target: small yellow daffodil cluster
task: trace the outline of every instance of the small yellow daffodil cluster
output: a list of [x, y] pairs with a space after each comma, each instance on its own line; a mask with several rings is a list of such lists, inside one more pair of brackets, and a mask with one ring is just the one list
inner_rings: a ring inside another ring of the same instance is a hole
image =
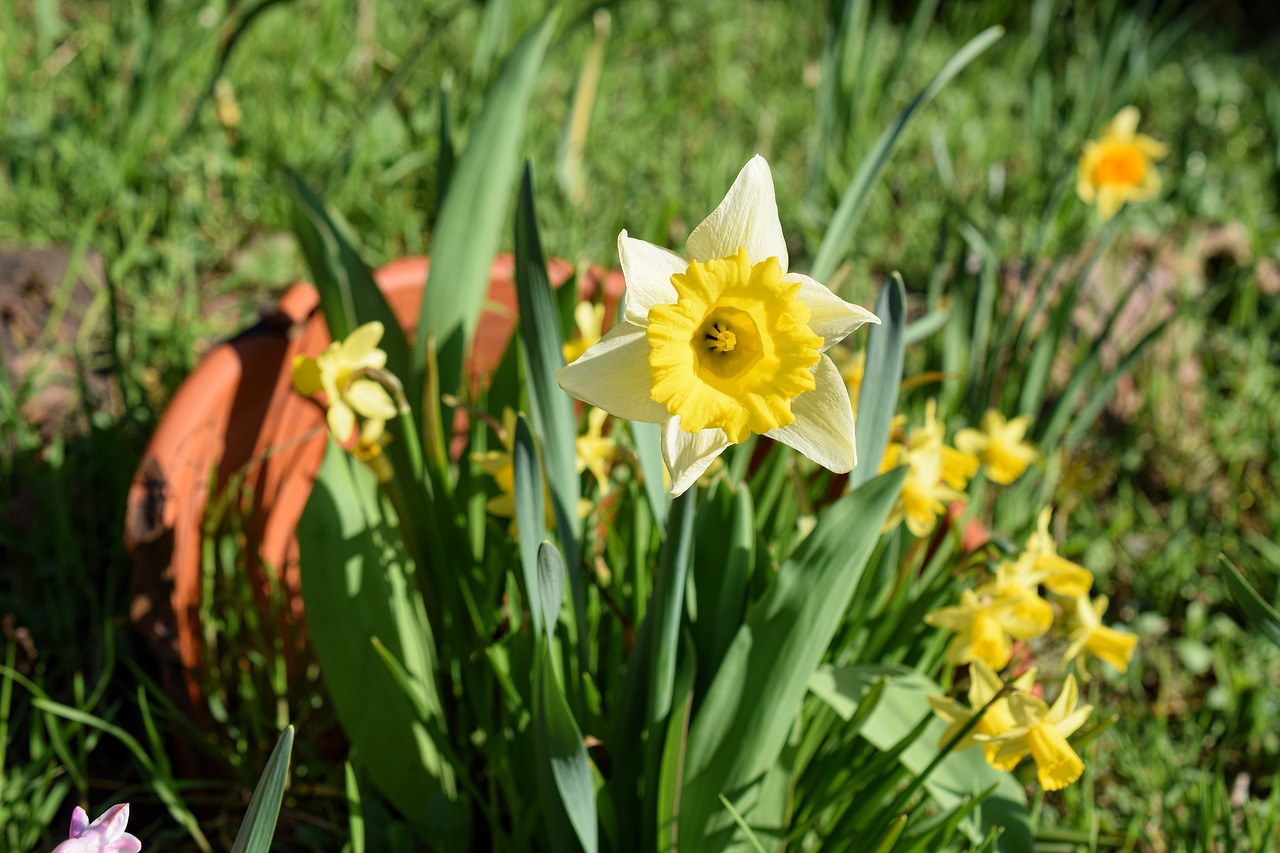
[[1008, 420], [995, 408], [985, 412], [980, 429], [965, 428], [956, 433], [953, 447], [946, 444], [944, 426], [937, 416], [935, 400], [927, 402], [924, 425], [906, 432], [904, 416], [895, 419], [894, 432], [881, 463], [881, 472], [906, 464], [909, 469], [897, 504], [886, 522], [886, 531], [903, 520], [913, 536], [922, 537], [932, 532], [938, 517], [945, 513], [949, 503], [966, 500], [965, 489], [980, 467], [989, 481], [1006, 486], [1016, 481], [1038, 457], [1035, 447], [1024, 439], [1031, 417], [1023, 416]]
[[[504, 410], [501, 425], [495, 425], [495, 431], [503, 449], [471, 453], [470, 459], [483, 473], [493, 478], [499, 493], [487, 501], [486, 510], [492, 515], [510, 520], [509, 532], [518, 542], [519, 534], [515, 519], [515, 481], [513, 452], [516, 420], [516, 413], [508, 407]], [[609, 415], [602, 410], [590, 408], [586, 418], [586, 432], [576, 439], [576, 468], [579, 473], [590, 472], [602, 495], [608, 491], [610, 467], [619, 450], [614, 437], [603, 434]], [[546, 525], [551, 528], [555, 523], [554, 513], [544, 477], [544, 503], [546, 510]], [[592, 501], [581, 499], [576, 510], [580, 518], [585, 518], [591, 510]]]
[[358, 327], [344, 340], [333, 342], [317, 356], [296, 355], [292, 365], [292, 382], [297, 393], [310, 397], [323, 393], [327, 424], [334, 438], [371, 469], [381, 483], [389, 482], [393, 475], [392, 467], [382, 451], [391, 438], [385, 431], [385, 423], [399, 413], [399, 408], [384, 384], [393, 380], [385, 371], [387, 356], [378, 346], [384, 332], [383, 324], [375, 321]]
[[981, 710], [986, 711], [957, 748], [981, 743], [987, 762], [997, 769], [1010, 770], [1029, 753], [1036, 764], [1040, 783], [1046, 790], [1057, 790], [1079, 779], [1084, 765], [1065, 740], [1087, 720], [1091, 707], [1079, 706], [1075, 674], [1068, 674], [1052, 707], [1041, 698], [1034, 668], [1004, 686], [997, 673], [1011, 663], [1015, 641], [1028, 642], [1047, 636], [1056, 625], [1065, 630], [1067, 647], [1061, 661], [1064, 668], [1074, 663], [1087, 678], [1080, 659], [1084, 653], [1100, 659], [1125, 672], [1138, 638], [1101, 624], [1107, 597], [1088, 598], [1094, 577], [1087, 569], [1059, 555], [1050, 530], [1051, 510], [1046, 507], [1039, 515], [1036, 529], [1027, 539], [1025, 549], [1012, 560], [1003, 560], [973, 589], [964, 589], [959, 604], [941, 608], [925, 615], [926, 624], [954, 633], [945, 657], [951, 665], [969, 665], [969, 707], [945, 697], [930, 697], [931, 706], [950, 725], [942, 743], [946, 743]]
[[905, 432], [905, 417], [895, 418], [894, 435], [898, 438], [890, 441], [881, 463], [881, 472], [905, 465], [909, 469], [897, 502], [885, 525], [886, 531], [904, 520], [909, 532], [918, 537], [926, 536], [932, 531], [939, 516], [945, 514], [948, 503], [965, 500], [964, 489], [978, 470], [979, 461], [976, 456], [945, 444], [945, 426], [936, 418], [936, 402], [931, 399], [927, 402], [925, 424]]

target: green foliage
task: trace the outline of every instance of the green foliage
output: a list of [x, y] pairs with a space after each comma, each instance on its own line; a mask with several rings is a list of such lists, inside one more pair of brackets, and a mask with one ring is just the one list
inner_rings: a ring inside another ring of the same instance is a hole
[[[591, 34], [588, 8], [566, 8], [562, 32], [539, 5], [359, 3], [355, 40], [347, 4], [318, 0], [307, 5], [276, 3], [214, 5], [199, 15], [139, 1], [101, 15], [91, 4], [44, 2], [0, 9], [0, 241], [98, 247], [108, 270], [92, 297], [106, 346], [54, 341], [64, 287], [35, 343], [118, 369], [119, 406], [75, 389], [89, 424], [82, 434], [49, 438], [26, 414], [44, 379], [0, 380], [0, 496], [6, 506], [0, 612], [13, 614], [0, 681], [0, 847], [22, 851], [53, 846], [72, 802], [97, 803], [101, 778], [131, 783], [152, 844], [226, 846], [236, 820], [195, 821], [173, 743], [193, 744], [246, 793], [282, 721], [304, 708], [295, 763], [301, 819], [281, 818], [282, 846], [395, 850], [469, 835], [473, 846], [650, 849], [705, 832], [742, 849], [835, 845], [855, 836], [882, 851], [1047, 847], [1269, 849], [1277, 834], [1276, 651], [1246, 621], [1274, 622], [1278, 474], [1274, 277], [1280, 102], [1265, 66], [1178, 9], [1089, 4], [833, 4], [829, 18], [781, 3], [625, 4]], [[859, 407], [857, 491], [762, 440], [736, 449], [697, 500], [666, 498], [656, 427], [614, 423], [609, 492], [573, 470], [573, 408], [555, 387], [563, 297], [548, 299], [547, 254], [612, 265], [617, 229], [677, 245], [754, 149], [773, 161], [786, 233], [801, 225], [792, 260], [864, 302], [889, 269], [906, 273], [883, 287]], [[385, 489], [333, 446], [300, 531], [308, 628], [324, 682], [291, 675], [242, 573], [247, 539], [230, 513], [208, 529], [205, 547], [206, 692], [216, 727], [195, 724], [151, 680], [150, 655], [116, 635], [128, 605], [119, 507], [154, 417], [208, 340], [235, 330], [306, 262], [335, 335], [375, 318], [414, 412], [389, 426], [396, 479]], [[968, 751], [942, 757], [921, 696], [952, 679], [922, 614], [949, 601], [964, 560], [956, 527], [923, 541], [879, 530], [890, 488], [872, 477], [894, 413], [915, 414], [930, 395], [952, 428], [975, 423], [987, 407], [1031, 415], [1045, 465], [1009, 491], [976, 486], [969, 516], [1017, 540], [1041, 504], [1059, 506], [1064, 553], [1094, 569], [1119, 618], [1143, 636], [1133, 668], [1092, 682], [1090, 701], [1120, 718], [1085, 746], [1086, 779], [1023, 809], [1020, 784]], [[493, 385], [472, 391], [461, 372], [523, 157], [545, 169], [569, 134], [568, 92], [594, 62], [601, 78], [572, 179], [541, 189], [536, 217], [529, 171], [515, 213], [520, 331]], [[1099, 228], [1071, 190], [1078, 145], [1128, 102], [1143, 108], [1143, 127], [1171, 144], [1162, 197]], [[415, 350], [392, 321], [365, 265], [432, 246], [433, 266]], [[519, 544], [483, 508], [500, 490], [444, 444], [454, 402], [470, 416], [469, 452], [510, 438]], [[1197, 256], [1207, 220], [1240, 219], [1245, 247]], [[565, 565], [559, 580], [543, 545], [545, 476]], [[353, 748], [342, 787], [326, 725], [336, 710]], [[492, 429], [506, 407], [525, 412], [509, 437]], [[1248, 585], [1217, 561], [1220, 552], [1248, 570]], [[879, 683], [860, 675], [883, 665], [899, 675]], [[1148, 300], [1151, 282], [1164, 276], [1177, 285]]]

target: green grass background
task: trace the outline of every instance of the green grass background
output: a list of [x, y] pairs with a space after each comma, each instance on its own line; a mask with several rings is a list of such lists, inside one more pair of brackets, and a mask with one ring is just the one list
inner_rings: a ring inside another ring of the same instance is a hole
[[[935, 270], [938, 233], [966, 218], [999, 236], [1002, 270], [1077, 253], [1081, 246], [1048, 244], [1028, 257], [1047, 198], [1073, 172], [1075, 151], [1125, 102], [1143, 109], [1142, 129], [1170, 143], [1161, 199], [1131, 211], [1106, 260], [1116, 270], [1154, 253], [1165, 284], [1149, 310], [1171, 309], [1179, 318], [1123, 385], [1124, 397], [1072, 451], [1056, 500], [1072, 513], [1064, 551], [1096, 572], [1118, 619], [1142, 637], [1131, 671], [1094, 685], [1095, 700], [1119, 721], [1087, 748], [1084, 783], [1041, 800], [1042, 826], [1093, 840], [1062, 849], [1250, 849], [1250, 823], [1278, 812], [1280, 652], [1252, 631], [1218, 575], [1217, 553], [1226, 552], [1273, 603], [1280, 569], [1280, 294], [1280, 99], [1276, 34], [1258, 7], [985, 2], [944, 5], [909, 65], [826, 144], [834, 154], [814, 168], [818, 62], [839, 4], [775, 2], [669, 4], [639, 0], [612, 4], [600, 83], [582, 153], [582, 197], [556, 179], [572, 96], [593, 35], [592, 6], [570, 3], [538, 86], [524, 144], [537, 175], [543, 241], [549, 254], [613, 266], [618, 230], [677, 247], [753, 152], [769, 157], [796, 267], [812, 256], [844, 184], [880, 129], [969, 37], [996, 23], [1007, 36], [956, 79], [913, 123], [874, 194], [841, 279], [866, 304], [884, 274], [898, 269], [917, 295]], [[106, 401], [83, 394], [86, 428], [49, 438], [23, 419], [17, 407], [40, 388], [4, 381], [0, 394], [0, 612], [8, 616], [4, 654], [59, 702], [92, 710], [137, 734], [151, 759], [163, 761], [165, 736], [196, 737], [148, 685], [155, 666], [126, 623], [129, 566], [120, 542], [124, 496], [146, 439], [168, 398], [210, 344], [242, 327], [305, 270], [288, 231], [287, 165], [322, 191], [372, 264], [427, 249], [435, 206], [442, 108], [461, 141], [500, 56], [543, 11], [543, 3], [298, 0], [264, 3], [18, 0], [0, 5], [0, 246], [91, 245], [104, 255], [108, 277], [96, 291], [98, 337], [70, 349], [87, 369], [117, 366], [118, 392]], [[110, 735], [68, 725], [61, 751], [20, 691], [0, 705], [8, 745], [0, 791], [10, 828], [41, 823], [40, 796], [66, 782], [95, 802], [131, 795], [139, 834], [181, 843], [150, 779], [176, 770], [150, 769]], [[272, 744], [281, 695], [319, 721], [327, 714], [317, 680], [283, 686], [270, 656], [249, 655], [255, 625], [235, 621], [235, 530], [208, 560], [219, 603], [208, 609], [229, 661], [249, 659], [239, 676], [210, 674], [239, 704], [222, 709], [213, 742], [246, 791]], [[280, 849], [332, 848], [346, 822], [339, 767], [320, 747], [301, 746]], [[869, 69], [882, 68], [911, 23], [911, 4], [872, 4]], [[1042, 36], [1052, 91], [1014, 70]], [[224, 129], [215, 117], [219, 79], [239, 104], [239, 126]], [[1098, 70], [1118, 39], [1131, 40], [1115, 85]], [[206, 834], [235, 833], [233, 809], [207, 822]], [[1061, 217], [1089, 216], [1068, 194]], [[69, 802], [39, 844], [54, 844]], [[1226, 248], [1205, 243], [1231, 225]]]

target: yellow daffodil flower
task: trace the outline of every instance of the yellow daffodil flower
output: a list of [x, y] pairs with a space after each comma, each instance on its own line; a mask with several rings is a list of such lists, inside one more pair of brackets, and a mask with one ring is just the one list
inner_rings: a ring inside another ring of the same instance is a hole
[[[935, 713], [947, 723], [948, 727], [939, 739], [939, 748], [943, 747], [963, 729], [975, 715], [995, 697], [1003, 687], [1001, 679], [993, 669], [980, 659], [975, 659], [969, 667], [968, 707], [950, 698], [937, 695], [928, 696], [928, 700]], [[982, 741], [984, 757], [995, 769], [1008, 771], [1017, 766], [1017, 760], [1000, 762], [995, 759], [1000, 746], [990, 740], [1015, 727], [1015, 721], [1009, 709], [1008, 695], [992, 703], [970, 731], [955, 746], [956, 751], [962, 750]], [[1032, 667], [1012, 682], [1012, 691], [1030, 691], [1037, 671]]]
[[987, 478], [998, 484], [1007, 485], [1017, 480], [1038, 456], [1035, 446], [1023, 440], [1032, 419], [1027, 414], [1007, 421], [997, 409], [989, 409], [983, 416], [980, 431], [971, 428], [961, 429], [956, 435], [955, 442], [959, 450], [976, 456], [983, 465]]
[[1019, 563], [1026, 563], [1020, 569], [1024, 574], [1035, 576], [1037, 583], [1042, 583], [1054, 593], [1070, 598], [1087, 594], [1093, 583], [1092, 574], [1085, 568], [1058, 555], [1055, 542], [1050, 532], [1051, 508], [1045, 507], [1038, 517], [1037, 530], [1029, 536], [1024, 553], [1019, 558]]
[[608, 466], [617, 451], [617, 443], [613, 438], [604, 436], [602, 431], [609, 414], [601, 409], [590, 408], [587, 418], [587, 432], [576, 439], [576, 465], [579, 473], [589, 469], [602, 492], [607, 491], [608, 481]]
[[375, 321], [356, 328], [344, 341], [332, 343], [316, 357], [297, 355], [292, 364], [292, 378], [295, 389], [306, 397], [325, 392], [327, 399], [327, 423], [335, 439], [342, 443], [348, 442], [356, 425], [356, 415], [369, 420], [386, 421], [398, 415], [398, 408], [385, 388], [380, 383], [366, 377], [369, 372], [382, 370], [386, 363], [386, 353], [376, 347], [384, 332], [382, 324]]
[[1102, 625], [1102, 617], [1109, 604], [1108, 596], [1099, 596], [1091, 602], [1086, 594], [1076, 597], [1076, 618], [1077, 626], [1071, 634], [1071, 643], [1064, 656], [1064, 665], [1078, 657], [1083, 653], [1087, 653], [1111, 665], [1121, 672], [1125, 672], [1137, 641], [1137, 636]]
[[912, 430], [908, 444], [913, 449], [926, 447], [935, 443], [941, 447], [942, 471], [942, 480], [954, 490], [963, 490], [976, 473], [979, 466], [977, 457], [962, 448], [958, 449], [945, 445], [945, 426], [936, 418], [936, 400], [930, 398], [926, 404], [925, 422], [923, 426]]
[[759, 155], [745, 165], [721, 204], [692, 231], [686, 243], [689, 259], [621, 233], [617, 244], [626, 285], [624, 320], [556, 376], [561, 387], [575, 397], [624, 419], [661, 424], [661, 451], [672, 478], [671, 495], [688, 490], [727, 447], [757, 433], [786, 444], [836, 473], [850, 472], [856, 461], [851, 401], [839, 372], [825, 352], [865, 322], [880, 322], [871, 312], [842, 300], [814, 279], [788, 270], [788, 253], [778, 216], [769, 165]]
[[993, 739], [999, 746], [995, 759], [1003, 764], [1016, 763], [1029, 753], [1035, 762], [1039, 781], [1044, 790], [1059, 790], [1077, 780], [1083, 772], [1083, 763], [1066, 739], [1085, 722], [1092, 711], [1090, 704], [1077, 707], [1078, 689], [1074, 677], [1067, 676], [1060, 694], [1051, 709], [1043, 700], [1026, 693], [1017, 693], [1009, 697], [1009, 710], [1016, 726]]
[[1012, 563], [1005, 561], [998, 566], [994, 579], [978, 587], [974, 592], [979, 596], [1008, 602], [1020, 624], [1038, 626], [1039, 630], [1034, 636], [1039, 636], [1049, 631], [1053, 623], [1053, 610], [1050, 604], [1039, 595], [1038, 575], [1027, 571], [1025, 564]]
[[1043, 631], [1041, 622], [1017, 612], [1015, 600], [1005, 598], [983, 601], [971, 589], [962, 591], [960, 604], [941, 608], [925, 615], [924, 621], [931, 626], [957, 633], [947, 648], [946, 662], [957, 665], [981, 659], [997, 671], [1009, 663], [1012, 649], [1011, 638], [1024, 640], [1041, 635]]
[[1160, 188], [1160, 176], [1153, 163], [1167, 156], [1167, 147], [1149, 136], [1135, 132], [1141, 115], [1136, 108], [1127, 105], [1105, 126], [1100, 139], [1085, 142], [1077, 167], [1077, 192], [1085, 203], [1097, 205], [1099, 216], [1104, 220], [1110, 219], [1124, 203], [1148, 200], [1156, 196]]
[[925, 425], [911, 430], [904, 443], [894, 441], [887, 448], [881, 464], [881, 472], [903, 465], [909, 466], [898, 501], [885, 524], [886, 531], [904, 519], [909, 532], [918, 537], [927, 536], [933, 529], [938, 517], [944, 514], [948, 503], [966, 499], [963, 489], [977, 469], [977, 458], [946, 446], [943, 440], [945, 427], [936, 419], [936, 403], [932, 399], [927, 403]]
[[575, 307], [574, 314], [577, 335], [569, 341], [563, 344], [563, 352], [566, 363], [570, 363], [581, 357], [584, 352], [601, 340], [605, 309], [604, 304], [593, 304], [587, 301], [580, 301]]

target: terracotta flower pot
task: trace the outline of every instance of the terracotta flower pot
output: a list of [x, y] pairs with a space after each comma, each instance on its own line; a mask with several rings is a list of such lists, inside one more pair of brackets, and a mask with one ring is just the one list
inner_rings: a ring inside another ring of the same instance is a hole
[[[212, 350], [178, 389], [151, 438], [129, 493], [125, 543], [134, 561], [132, 618], [148, 639], [161, 663], [166, 690], [199, 717], [202, 703], [196, 672], [202, 657], [200, 625], [202, 525], [210, 495], [223, 495], [229, 486], [253, 493], [245, 522], [248, 570], [260, 604], [265, 605], [272, 580], [278, 580], [287, 605], [285, 630], [295, 637], [303, 626], [295, 527], [312, 489], [327, 441], [323, 408], [291, 390], [291, 365], [295, 354], [317, 355], [331, 341], [312, 285], [299, 282], [286, 291], [274, 312], [240, 335]], [[489, 298], [481, 317], [468, 368], [474, 381], [482, 383], [497, 365], [512, 334], [516, 317], [512, 257], [500, 255], [492, 265]], [[416, 257], [390, 263], [375, 272], [375, 278], [401, 323], [411, 335], [418, 317], [429, 259]], [[592, 268], [579, 282], [584, 299], [602, 289], [608, 317], [613, 315], [623, 287], [621, 274]], [[548, 268], [555, 287], [568, 280], [574, 271], [569, 262], [552, 258]]]

